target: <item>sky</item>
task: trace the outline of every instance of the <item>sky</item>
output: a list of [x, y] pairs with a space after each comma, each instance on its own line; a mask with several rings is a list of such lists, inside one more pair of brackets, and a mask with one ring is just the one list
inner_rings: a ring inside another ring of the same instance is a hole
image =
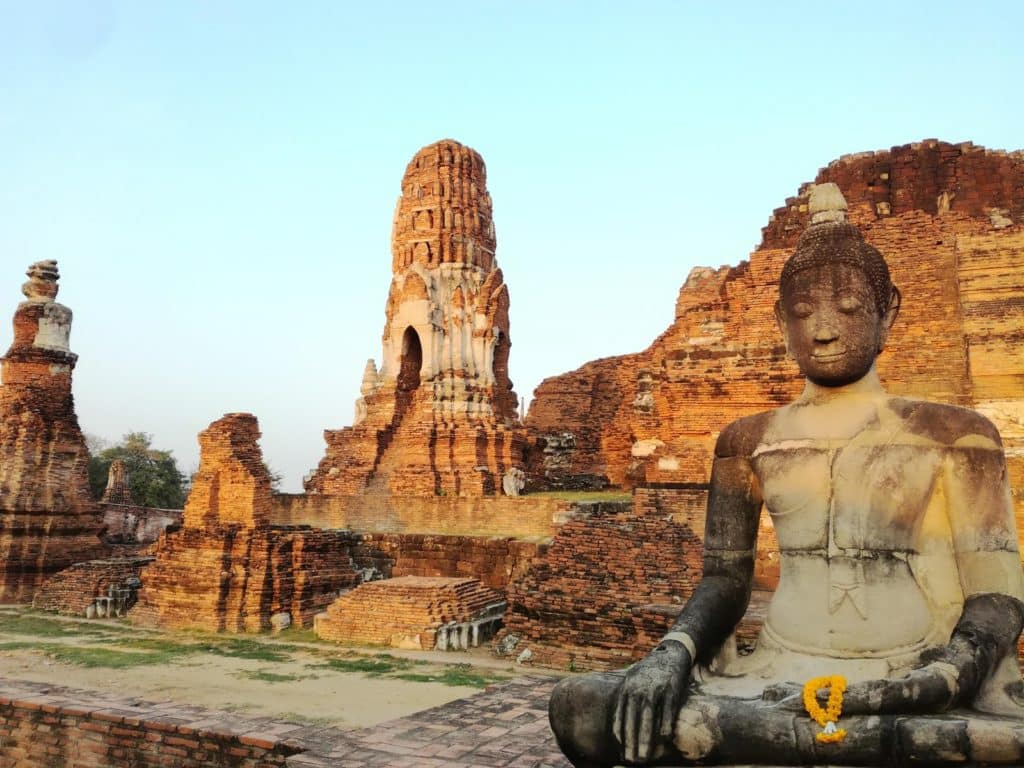
[[[261, 421], [263, 454], [291, 492], [324, 455], [323, 429], [350, 425], [366, 359], [379, 361], [390, 274], [391, 219], [405, 166], [419, 147], [450, 137], [478, 150], [486, 162], [498, 241], [497, 258], [510, 292], [511, 376], [519, 397], [529, 399], [540, 381], [600, 357], [640, 351], [672, 323], [677, 293], [692, 267], [738, 264], [756, 247], [771, 212], [838, 156], [934, 138], [1014, 151], [1023, 147], [1024, 4], [1017, 2], [794, 3], [541, 1], [359, 2], [0, 0], [0, 316], [13, 314], [29, 263], [57, 258], [61, 272], [60, 301], [73, 309], [74, 390], [79, 423], [88, 434], [115, 444], [127, 431], [149, 432], [156, 448], [172, 450], [186, 474], [198, 468], [197, 433], [226, 412], [252, 411]], [[0, 350], [13, 337], [0, 326]]]

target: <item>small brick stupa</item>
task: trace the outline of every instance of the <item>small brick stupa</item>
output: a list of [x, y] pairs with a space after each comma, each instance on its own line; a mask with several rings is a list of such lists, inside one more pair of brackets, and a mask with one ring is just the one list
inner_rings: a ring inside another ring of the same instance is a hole
[[99, 557], [106, 553], [99, 538], [103, 520], [99, 506], [92, 501], [88, 483], [88, 451], [73, 408], [72, 373], [77, 359], [68, 346], [73, 312], [55, 301], [59, 276], [56, 261], [42, 261], [30, 266], [22, 291], [27, 300], [19, 305], [14, 316], [14, 341], [2, 360], [2, 384], [0, 388], [0, 602], [30, 602], [39, 586], [51, 575], [75, 563]]
[[477, 152], [454, 141], [445, 140], [421, 149], [407, 166], [396, 208], [392, 239], [393, 277], [386, 307], [382, 365], [379, 372], [373, 360], [367, 363], [353, 427], [325, 432], [328, 452], [306, 484], [308, 493], [347, 495], [368, 492], [398, 495], [489, 495], [501, 492], [503, 476], [522, 464], [523, 434], [517, 418], [517, 399], [508, 376], [509, 349], [509, 293], [495, 259], [496, 239], [483, 159]]
[[272, 615], [288, 613], [290, 621], [302, 625], [310, 623], [314, 614], [331, 601], [339, 588], [350, 587], [359, 581], [344, 544], [345, 532], [270, 527], [271, 483], [257, 440], [260, 436], [257, 420], [252, 414], [231, 413], [214, 422], [199, 435], [200, 466], [185, 506], [182, 529], [163, 534], [155, 547], [156, 561], [146, 569], [138, 603], [128, 616], [134, 624], [177, 628], [192, 627], [211, 631], [254, 632], [270, 628]]

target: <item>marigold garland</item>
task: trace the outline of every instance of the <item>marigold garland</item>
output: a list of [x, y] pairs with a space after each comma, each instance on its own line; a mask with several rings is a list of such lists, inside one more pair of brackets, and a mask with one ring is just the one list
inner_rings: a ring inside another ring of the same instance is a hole
[[[806, 682], [803, 691], [803, 701], [805, 708], [812, 719], [825, 729], [816, 735], [816, 741], [823, 743], [834, 743], [842, 741], [846, 735], [846, 730], [835, 727], [842, 711], [843, 696], [847, 685], [846, 679], [841, 675], [834, 675], [815, 678]], [[826, 708], [822, 710], [817, 700], [817, 691], [822, 688], [829, 688], [829, 695]]]

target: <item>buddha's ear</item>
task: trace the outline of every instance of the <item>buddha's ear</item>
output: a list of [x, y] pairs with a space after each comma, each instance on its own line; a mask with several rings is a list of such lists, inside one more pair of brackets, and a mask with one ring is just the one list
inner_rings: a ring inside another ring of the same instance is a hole
[[889, 302], [887, 307], [880, 318], [881, 322], [881, 328], [879, 348], [883, 346], [887, 339], [888, 334], [894, 323], [898, 315], [901, 304], [901, 294], [898, 288], [893, 286]]
[[775, 302], [774, 309], [774, 313], [777, 324], [784, 341], [788, 354], [788, 339], [785, 312], [781, 298]]

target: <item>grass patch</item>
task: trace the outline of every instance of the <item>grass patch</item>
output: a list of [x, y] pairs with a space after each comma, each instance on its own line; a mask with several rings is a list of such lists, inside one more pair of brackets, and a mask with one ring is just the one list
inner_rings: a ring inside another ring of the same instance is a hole
[[[65, 637], [69, 635], [76, 635], [87, 634], [87, 628], [78, 627], [79, 622], [64, 622], [31, 613], [25, 613], [21, 615], [8, 615], [0, 616], [0, 632], [11, 635], [31, 635], [35, 637]], [[88, 634], [95, 634], [95, 630]]]
[[109, 635], [119, 630], [102, 624], [72, 621], [64, 621], [30, 613], [19, 615], [0, 615], [0, 633], [41, 637], [63, 637], [77, 635]]
[[312, 627], [306, 628], [301, 628], [294, 624], [280, 632], [276, 637], [286, 641], [297, 642], [323, 644], [333, 644], [328, 641], [323, 640], [316, 635]]
[[202, 642], [201, 649], [212, 654], [226, 657], [271, 662], [283, 662], [291, 660], [291, 652], [299, 650], [296, 646], [285, 644], [272, 644], [245, 638], [219, 639]]
[[123, 669], [140, 666], [170, 664], [176, 661], [179, 655], [165, 652], [142, 652], [103, 647], [82, 647], [54, 644], [47, 644], [40, 648], [49, 656], [58, 661], [87, 668]]
[[370, 658], [366, 657], [348, 658], [330, 658], [321, 663], [308, 666], [315, 669], [327, 669], [338, 672], [353, 673], [361, 673], [371, 677], [385, 675], [406, 669], [413, 665], [408, 661], [389, 656]]
[[405, 659], [385, 654], [374, 657], [360, 657], [330, 658], [321, 663], [308, 666], [313, 669], [323, 669], [344, 673], [359, 673], [371, 677], [379, 677], [414, 682], [431, 682], [454, 686], [461, 686], [482, 688], [494, 683], [510, 679], [507, 675], [474, 670], [470, 664], [457, 664], [434, 667], [427, 661]]
[[236, 677], [254, 680], [262, 682], [271, 683], [292, 682], [310, 678], [312, 676], [307, 675], [287, 674], [281, 674], [266, 670], [242, 670], [234, 674]]
[[475, 671], [468, 665], [447, 665], [442, 669], [435, 672], [403, 672], [393, 675], [393, 678], [416, 682], [434, 682], [446, 685], [482, 688], [495, 683], [510, 679], [507, 675], [477, 671]]
[[191, 644], [185, 644], [164, 638], [135, 638], [116, 642], [118, 646], [137, 651], [162, 653], [180, 655], [195, 653], [202, 650], [201, 647]]
[[9, 641], [7, 642], [0, 642], [0, 651], [33, 650], [39, 650], [39, 644], [35, 642], [23, 641]]

